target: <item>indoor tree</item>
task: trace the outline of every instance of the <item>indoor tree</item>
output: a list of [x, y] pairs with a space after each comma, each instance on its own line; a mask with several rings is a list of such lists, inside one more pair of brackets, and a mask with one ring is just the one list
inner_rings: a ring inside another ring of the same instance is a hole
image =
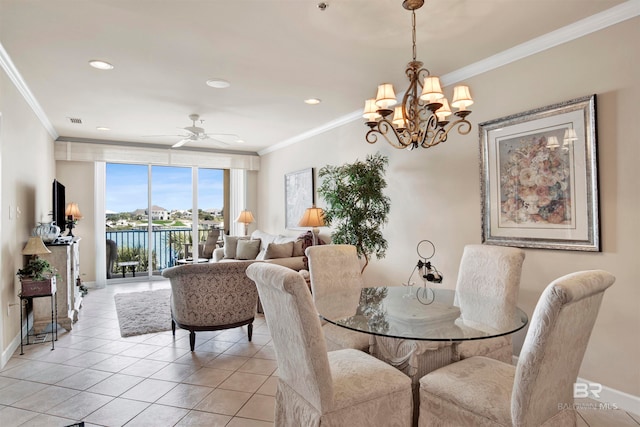
[[325, 212], [325, 222], [333, 227], [332, 242], [338, 244], [349, 244], [355, 246], [359, 255], [365, 259], [362, 271], [366, 268], [372, 255], [380, 259], [384, 257], [388, 244], [382, 233], [382, 228], [387, 222], [390, 209], [390, 199], [382, 193], [386, 186], [385, 169], [388, 163], [388, 158], [378, 153], [374, 155], [368, 155], [365, 160], [339, 166], [326, 166], [320, 169], [319, 174], [322, 182], [318, 189], [318, 193], [325, 201], [327, 205]]

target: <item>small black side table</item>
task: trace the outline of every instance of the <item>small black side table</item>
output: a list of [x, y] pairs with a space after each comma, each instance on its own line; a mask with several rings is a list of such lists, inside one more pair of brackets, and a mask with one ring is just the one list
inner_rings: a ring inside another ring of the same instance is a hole
[[[32, 302], [33, 298], [46, 297], [50, 297], [51, 303], [51, 320], [52, 334], [51, 338], [52, 348], [52, 352], [55, 348], [54, 342], [58, 340], [57, 331], [57, 324], [58, 316], [55, 286], [53, 292], [27, 296], [19, 295], [20, 301], [20, 321], [21, 343], [20, 348], [21, 350], [20, 355], [24, 355], [23, 346], [24, 341], [22, 325], [23, 319], [23, 301], [31, 301], [31, 306], [33, 306]], [[27, 314], [26, 323], [26, 345], [30, 345], [29, 338], [29, 318]]]

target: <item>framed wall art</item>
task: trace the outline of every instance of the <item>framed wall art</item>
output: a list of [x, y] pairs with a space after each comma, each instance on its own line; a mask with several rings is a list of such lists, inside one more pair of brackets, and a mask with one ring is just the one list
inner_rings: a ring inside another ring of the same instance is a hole
[[314, 204], [314, 172], [313, 168], [305, 169], [285, 174], [285, 223], [286, 229], [303, 229], [303, 227], [299, 227], [298, 224], [306, 209], [310, 207]]
[[482, 243], [530, 248], [590, 251], [600, 251], [596, 141], [596, 96], [592, 95], [502, 118], [480, 124], [481, 195], [482, 199]]

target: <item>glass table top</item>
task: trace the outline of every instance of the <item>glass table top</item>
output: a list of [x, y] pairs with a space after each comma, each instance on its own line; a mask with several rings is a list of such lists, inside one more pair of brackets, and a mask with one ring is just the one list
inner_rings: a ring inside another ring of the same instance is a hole
[[519, 308], [502, 304], [496, 300], [476, 294], [457, 293], [453, 290], [412, 286], [392, 286], [363, 288], [358, 292], [345, 291], [341, 293], [315, 298], [315, 304], [321, 318], [331, 323], [345, 328], [376, 335], [406, 339], [437, 341], [460, 341], [490, 338], [513, 333], [523, 328], [528, 323], [528, 316]]

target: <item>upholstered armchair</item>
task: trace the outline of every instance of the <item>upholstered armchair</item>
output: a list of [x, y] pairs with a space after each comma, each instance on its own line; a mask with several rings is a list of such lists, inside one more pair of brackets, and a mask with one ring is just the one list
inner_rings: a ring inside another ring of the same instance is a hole
[[249, 342], [252, 337], [252, 324], [254, 320], [257, 306], [258, 296], [255, 284], [246, 274], [246, 269], [254, 261], [245, 261], [234, 263], [217, 263], [187, 264], [166, 269], [162, 272], [163, 276], [169, 278], [171, 283], [171, 303], [172, 329], [175, 336], [175, 325], [190, 331], [190, 349], [194, 352], [195, 344], [195, 332], [228, 329], [247, 325]]
[[[313, 299], [330, 296], [338, 300], [346, 301], [355, 300], [355, 307], [358, 302], [363, 284], [359, 260], [355, 246], [347, 245], [325, 245], [308, 247], [305, 252], [308, 259], [309, 273]], [[347, 348], [352, 348], [369, 352], [369, 335], [364, 333], [349, 330], [323, 321], [322, 326], [327, 346], [329, 351]], [[344, 313], [345, 318], [356, 313]]]
[[594, 270], [569, 274], [554, 281], [543, 291], [534, 311], [517, 366], [481, 356], [472, 357], [431, 372], [420, 380], [420, 407], [419, 426], [576, 426], [576, 413], [573, 409], [573, 388], [605, 290], [615, 282], [614, 276], [602, 270]]
[[247, 275], [255, 281], [264, 307], [266, 321], [270, 331], [278, 366], [279, 377], [276, 395], [275, 425], [281, 427], [348, 426], [352, 427], [391, 426], [412, 426], [412, 401], [411, 380], [402, 373], [362, 351], [347, 349], [328, 352], [319, 318], [304, 279], [299, 273], [285, 267], [268, 263], [256, 263], [247, 267]]
[[[461, 315], [461, 327], [468, 325], [472, 327], [477, 324], [490, 328], [501, 329], [501, 322], [510, 322], [514, 315], [519, 291], [522, 267], [525, 257], [525, 252], [518, 248], [486, 245], [467, 245], [464, 249], [460, 264], [456, 289]], [[457, 346], [457, 352], [456, 359], [462, 359], [474, 356], [485, 356], [510, 363], [513, 355], [512, 339], [510, 335], [495, 338], [460, 342]], [[491, 312], [479, 309], [475, 301], [479, 298], [486, 298], [495, 302], [495, 309]]]

